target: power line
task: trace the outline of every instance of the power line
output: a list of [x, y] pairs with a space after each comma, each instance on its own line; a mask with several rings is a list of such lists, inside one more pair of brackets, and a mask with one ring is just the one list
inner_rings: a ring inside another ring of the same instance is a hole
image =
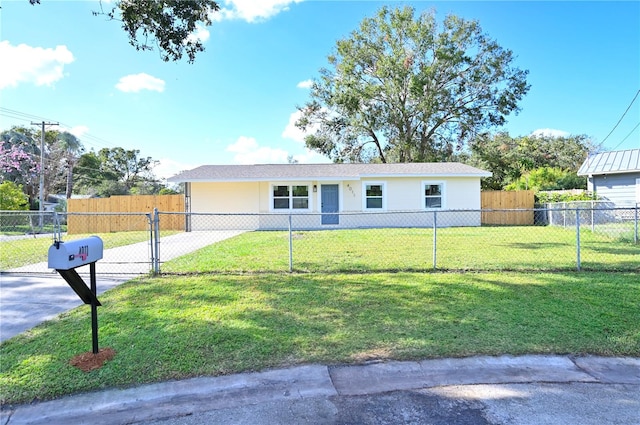
[[[2, 116], [27, 122], [36, 121], [55, 121], [48, 118], [35, 115], [11, 109], [3, 107], [0, 107], [0, 116]], [[116, 145], [106, 140], [88, 133], [84, 133], [81, 137], [77, 137], [84, 143], [98, 148], [109, 147], [116, 147]], [[60, 126], [67, 129], [71, 129], [74, 127], [67, 123], [59, 122]]]
[[614, 151], [629, 137], [630, 137], [633, 132], [640, 126], [640, 121], [639, 123], [635, 125], [635, 126], [621, 141], [618, 145], [611, 150], [615, 150]]
[[614, 131], [620, 123], [635, 101], [640, 93], [640, 90], [638, 90], [635, 95], [633, 99], [621, 117], [613, 128], [607, 136], [603, 139], [601, 143], [603, 144]]

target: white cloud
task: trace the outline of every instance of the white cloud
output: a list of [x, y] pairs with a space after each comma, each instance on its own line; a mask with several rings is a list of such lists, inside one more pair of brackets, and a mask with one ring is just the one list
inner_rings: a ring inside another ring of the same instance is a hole
[[286, 163], [289, 153], [282, 149], [266, 147], [260, 147], [255, 139], [251, 137], [240, 136], [234, 144], [229, 145], [226, 149], [229, 152], [235, 153], [234, 160], [235, 163], [247, 165], [255, 164]]
[[307, 89], [311, 88], [313, 84], [313, 80], [309, 79], [310, 80], [305, 80], [298, 83], [297, 86], [299, 88]]
[[240, 19], [251, 23], [268, 19], [283, 11], [287, 11], [291, 3], [299, 3], [304, 0], [223, 0], [224, 6], [217, 12], [213, 13], [212, 19], [219, 21], [225, 19]]
[[304, 138], [306, 134], [302, 130], [295, 126], [295, 122], [301, 117], [301, 111], [296, 111], [290, 115], [288, 124], [283, 131], [282, 136], [284, 138], [293, 140], [297, 142], [304, 142]]
[[139, 73], [125, 76], [121, 78], [115, 87], [124, 92], [138, 92], [142, 90], [149, 90], [163, 92], [165, 87], [165, 82], [162, 80], [145, 73]]
[[304, 154], [293, 155], [293, 159], [301, 163], [330, 163], [332, 162], [329, 158], [314, 151], [306, 149]]
[[49, 86], [64, 77], [64, 66], [74, 61], [73, 55], [66, 46], [60, 45], [53, 48], [32, 47], [25, 44], [21, 44], [17, 46], [12, 46], [7, 40], [0, 42], [0, 56], [2, 59], [2, 64], [0, 67], [0, 89], [7, 87], [16, 87], [20, 82], [32, 83], [38, 86], [44, 85]]
[[297, 142], [303, 143], [305, 136], [309, 134], [313, 134], [317, 132], [319, 126], [316, 124], [312, 125], [309, 131], [303, 131], [295, 126], [296, 121], [300, 119], [302, 112], [298, 110], [290, 115], [288, 124], [286, 126], [281, 135], [284, 138], [293, 140]]
[[553, 129], [547, 128], [543, 128], [545, 129], [538, 129], [532, 132], [530, 136], [541, 137], [566, 137], [570, 136], [570, 133], [562, 130]]
[[287, 163], [290, 155], [293, 159], [299, 163], [327, 163], [331, 162], [328, 158], [308, 149], [302, 154], [292, 155], [283, 149], [260, 146], [257, 142], [255, 138], [243, 136], [240, 136], [234, 144], [229, 145], [226, 149], [229, 152], [235, 153], [234, 162], [238, 164], [248, 165], [255, 164], [268, 164]]
[[153, 168], [153, 172], [155, 176], [161, 179], [165, 179], [173, 176], [184, 170], [189, 170], [197, 167], [197, 165], [182, 163], [169, 158], [164, 158], [157, 160], [160, 162]]
[[201, 25], [197, 24], [199, 25], [196, 25], [196, 30], [187, 37], [188, 42], [189, 41], [195, 41], [199, 40], [199, 41], [204, 43], [205, 42], [210, 38], [210, 33], [206, 28]]

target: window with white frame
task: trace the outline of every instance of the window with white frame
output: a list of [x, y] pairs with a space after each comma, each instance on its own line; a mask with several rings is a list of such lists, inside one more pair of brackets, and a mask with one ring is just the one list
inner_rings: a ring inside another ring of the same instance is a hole
[[364, 188], [363, 192], [364, 194], [364, 201], [365, 209], [367, 210], [374, 209], [372, 210], [385, 209], [385, 194], [386, 188], [384, 183], [378, 183], [368, 182], [363, 184]]
[[426, 209], [437, 209], [444, 208], [444, 202], [445, 182], [423, 182], [423, 196], [424, 200], [423, 207]]
[[272, 206], [274, 210], [308, 209], [309, 209], [309, 185], [272, 185]]

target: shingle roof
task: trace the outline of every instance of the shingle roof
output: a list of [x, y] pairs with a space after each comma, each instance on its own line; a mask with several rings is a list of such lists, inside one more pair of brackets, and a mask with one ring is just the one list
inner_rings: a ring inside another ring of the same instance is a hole
[[171, 182], [191, 182], [248, 181], [290, 180], [312, 179], [316, 180], [357, 179], [369, 177], [450, 177], [489, 177], [492, 173], [461, 163], [405, 163], [383, 164], [270, 164], [248, 165], [204, 165], [188, 171], [184, 171], [168, 179]]
[[629, 150], [603, 152], [591, 155], [587, 158], [578, 171], [578, 175], [594, 175], [624, 173], [640, 172], [640, 149], [633, 149]]

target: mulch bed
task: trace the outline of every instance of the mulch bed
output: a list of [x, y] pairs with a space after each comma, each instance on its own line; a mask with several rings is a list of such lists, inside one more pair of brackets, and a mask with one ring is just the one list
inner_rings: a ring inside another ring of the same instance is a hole
[[112, 348], [107, 347], [98, 350], [100, 351], [96, 354], [89, 352], [84, 353], [74, 356], [69, 362], [72, 366], [76, 367], [85, 372], [89, 372], [93, 370], [101, 368], [106, 361], [113, 359], [116, 353]]

